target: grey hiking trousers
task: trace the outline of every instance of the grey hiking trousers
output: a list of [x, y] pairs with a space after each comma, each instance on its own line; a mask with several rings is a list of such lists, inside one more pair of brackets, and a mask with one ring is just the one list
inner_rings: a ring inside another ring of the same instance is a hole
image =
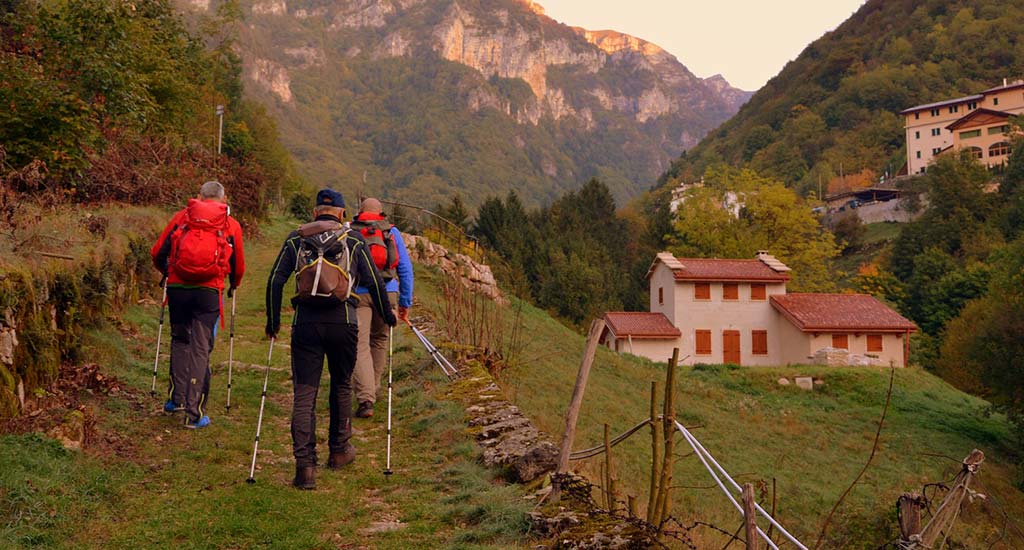
[[211, 374], [209, 360], [213, 348], [215, 327], [220, 315], [220, 295], [214, 289], [170, 287], [168, 291], [168, 304], [171, 327], [171, 353], [170, 382], [168, 396], [174, 403], [184, 406], [189, 420], [198, 421], [204, 414], [209, 392]]

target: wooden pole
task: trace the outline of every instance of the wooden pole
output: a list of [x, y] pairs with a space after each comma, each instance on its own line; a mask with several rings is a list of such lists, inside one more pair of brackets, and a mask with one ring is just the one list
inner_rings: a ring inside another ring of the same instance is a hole
[[637, 516], [636, 497], [631, 494], [627, 496], [627, 502], [629, 517], [636, 518]]
[[[592, 322], [587, 339], [584, 354], [582, 358], [572, 396], [566, 414], [566, 424], [562, 437], [559, 457], [556, 470], [556, 474], [565, 474], [568, 470], [570, 456], [581, 406], [589, 374], [601, 335], [605, 327], [604, 319], [596, 319]], [[554, 482], [550, 496], [553, 502], [557, 502], [560, 496], [560, 487]]]
[[647, 519], [648, 523], [654, 524], [657, 519], [655, 516], [660, 476], [660, 469], [661, 461], [660, 450], [661, 444], [660, 439], [661, 433], [657, 421], [657, 381], [651, 381], [650, 408], [650, 425], [652, 437], [652, 449], [650, 485], [647, 513]]
[[744, 515], [744, 521], [746, 537], [746, 546], [747, 550], [760, 550], [760, 542], [757, 531], [754, 491], [752, 484], [747, 483], [742, 486], [742, 500]]
[[982, 451], [975, 449], [963, 461], [963, 468], [954, 481], [948, 494], [921, 533], [921, 545], [925, 548], [937, 548], [942, 546], [935, 546], [936, 541], [944, 533], [948, 533], [950, 528], [957, 518], [960, 512], [963, 500], [970, 492], [969, 485], [985, 457]]
[[921, 519], [921, 510], [923, 502], [920, 495], [915, 493], [905, 493], [898, 499], [900, 540], [901, 547], [910, 547], [916, 542], [920, 540], [920, 535], [922, 530]]
[[678, 348], [674, 348], [672, 356], [668, 364], [663, 415], [663, 430], [664, 448], [658, 499], [656, 507], [657, 512], [655, 525], [659, 525], [671, 515], [671, 487], [673, 476], [673, 460], [674, 436], [676, 429], [674, 425], [675, 409], [674, 401], [675, 371], [678, 360], [679, 352]]
[[614, 499], [612, 483], [610, 434], [610, 427], [606, 422], [603, 426], [603, 438], [605, 461], [604, 478], [606, 509], [614, 513]]

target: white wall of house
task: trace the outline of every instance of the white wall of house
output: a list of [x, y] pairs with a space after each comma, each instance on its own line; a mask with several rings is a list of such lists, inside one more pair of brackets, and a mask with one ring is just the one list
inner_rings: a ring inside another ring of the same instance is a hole
[[[694, 297], [695, 283], [682, 281], [674, 284], [672, 306], [675, 315], [668, 317], [682, 333], [679, 342], [681, 357], [689, 355], [684, 364], [709, 363], [724, 363], [724, 331], [731, 330], [740, 331], [741, 365], [766, 365], [779, 364], [777, 345], [772, 344], [778, 325], [775, 312], [769, 301], [772, 295], [785, 293], [785, 283], [766, 283], [766, 300], [751, 300], [751, 283], [738, 283], [738, 300], [727, 300], [723, 298], [723, 282], [710, 282], [711, 300], [699, 300]], [[752, 351], [752, 334], [753, 330], [766, 330], [768, 334], [768, 355], [754, 355]], [[698, 355], [696, 348], [696, 330], [711, 330], [711, 353]]]
[[[649, 290], [650, 306], [649, 311], [657, 313], [662, 313], [675, 325], [675, 314], [676, 310], [674, 298], [676, 291], [676, 282], [672, 270], [666, 266], [663, 262], [658, 262], [649, 280]], [[659, 302], [659, 288], [662, 293], [663, 300]]]
[[775, 311], [777, 322], [777, 359], [776, 365], [809, 364], [813, 361], [813, 350], [819, 349], [813, 347], [812, 340], [809, 334], [802, 332], [780, 313]]
[[633, 338], [631, 342], [628, 338], [616, 338], [610, 331], [606, 331], [600, 344], [620, 353], [628, 353], [658, 362], [667, 362], [671, 357], [673, 349], [678, 345], [678, 341], [674, 339], [655, 338]]
[[[868, 351], [867, 347], [868, 333], [847, 333], [848, 350], [851, 354], [871, 356], [877, 358], [882, 365], [887, 366], [892, 362], [897, 367], [904, 367], [904, 334], [894, 333], [882, 333], [882, 352]], [[832, 347], [833, 341], [833, 333], [805, 333], [805, 337], [809, 337], [810, 343], [810, 352], [812, 356], [817, 351], [826, 347]]]

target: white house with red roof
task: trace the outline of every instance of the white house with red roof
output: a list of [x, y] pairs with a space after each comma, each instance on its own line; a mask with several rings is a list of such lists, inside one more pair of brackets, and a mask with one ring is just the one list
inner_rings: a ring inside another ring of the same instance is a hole
[[667, 252], [658, 253], [647, 275], [650, 287], [650, 312], [606, 312], [602, 343], [615, 350], [662, 361], [670, 357], [673, 348], [678, 347], [685, 364], [708, 363], [728, 363], [740, 365], [780, 365], [813, 363], [821, 350], [848, 357], [851, 364], [906, 365], [908, 335], [918, 329], [914, 324], [872, 296], [861, 294], [787, 294], [790, 268], [763, 250], [753, 259], [677, 258]]

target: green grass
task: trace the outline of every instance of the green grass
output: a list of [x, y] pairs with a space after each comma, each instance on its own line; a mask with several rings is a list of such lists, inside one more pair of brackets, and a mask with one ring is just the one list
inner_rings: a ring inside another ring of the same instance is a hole
[[[359, 453], [356, 463], [340, 473], [321, 468], [316, 492], [297, 491], [289, 486], [294, 469], [288, 428], [291, 394], [287, 370], [272, 371], [255, 485], [246, 484], [264, 371], [255, 369], [234, 370], [231, 415], [225, 415], [227, 340], [222, 333], [211, 362], [215, 366], [209, 409], [213, 426], [194, 432], [182, 429], [179, 420], [159, 413], [162, 400], [148, 397], [156, 324], [156, 306], [130, 308], [119, 322], [89, 334], [90, 360], [100, 362], [108, 372], [122, 378], [141, 398], [141, 407], [117, 398], [87, 402], [98, 416], [101, 432], [127, 435], [135, 446], [128, 456], [99, 451], [69, 452], [39, 436], [0, 436], [0, 548], [383, 548], [510, 548], [522, 544], [526, 529], [521, 489], [507, 485], [476, 462], [477, 451], [465, 431], [460, 404], [434, 398], [446, 383], [438, 370], [427, 368], [426, 357], [411, 334], [396, 330], [393, 477], [384, 478], [385, 404], [381, 401], [372, 420], [356, 420], [354, 441]], [[239, 296], [234, 359], [243, 364], [265, 365], [263, 289], [272, 260], [292, 222], [277, 220], [263, 228], [264, 239], [249, 244], [250, 271]], [[327, 403], [325, 386], [318, 410], [321, 459], [326, 459]], [[392, 532], [366, 533], [361, 530], [380, 521], [401, 521], [406, 527]], [[284, 369], [288, 364], [287, 345], [275, 348], [273, 366]], [[158, 389], [166, 385], [166, 366], [161, 367]]]
[[[778, 519], [806, 544], [813, 544], [825, 515], [868, 458], [889, 381], [889, 369], [809, 367], [775, 368], [682, 367], [678, 377], [677, 405], [679, 418], [736, 479], [762, 488], [761, 503], [770, 504], [773, 479], [778, 489]], [[828, 547], [875, 548], [896, 534], [893, 509], [899, 493], [920, 489], [924, 483], [950, 480], [959, 465], [935, 454], [961, 460], [976, 446], [988, 455], [980, 476], [981, 489], [1008, 510], [1019, 526], [1024, 519], [1024, 495], [1014, 486], [1019, 477], [1006, 448], [1011, 441], [1010, 425], [1001, 415], [990, 415], [988, 403], [956, 390], [938, 378], [918, 368], [897, 369], [891, 406], [874, 464], [837, 513]], [[585, 339], [529, 305], [524, 315], [527, 345], [522, 362], [507, 372], [506, 390], [543, 430], [559, 436]], [[603, 422], [610, 424], [613, 435], [622, 432], [648, 415], [651, 380], [664, 387], [665, 366], [600, 348], [586, 390], [575, 447], [580, 449], [600, 443]], [[718, 489], [678, 488], [673, 509], [681, 519], [709, 521], [732, 532], [741, 520]], [[617, 476], [638, 501], [646, 503], [650, 453], [649, 431], [642, 430], [613, 451]], [[974, 504], [957, 526], [953, 538], [967, 543], [968, 548], [983, 547], [998, 537], [1003, 521], [994, 505]], [[691, 487], [711, 487], [715, 483], [693, 455], [678, 460], [674, 484]], [[812, 392], [777, 384], [779, 377], [812, 376], [824, 379], [824, 386]], [[697, 537], [701, 544], [722, 546], [724, 538], [704, 529]], [[576, 466], [595, 476], [600, 458]], [[994, 548], [1020, 547], [1024, 539], [1012, 539]], [[690, 451], [680, 439], [676, 449]]]

